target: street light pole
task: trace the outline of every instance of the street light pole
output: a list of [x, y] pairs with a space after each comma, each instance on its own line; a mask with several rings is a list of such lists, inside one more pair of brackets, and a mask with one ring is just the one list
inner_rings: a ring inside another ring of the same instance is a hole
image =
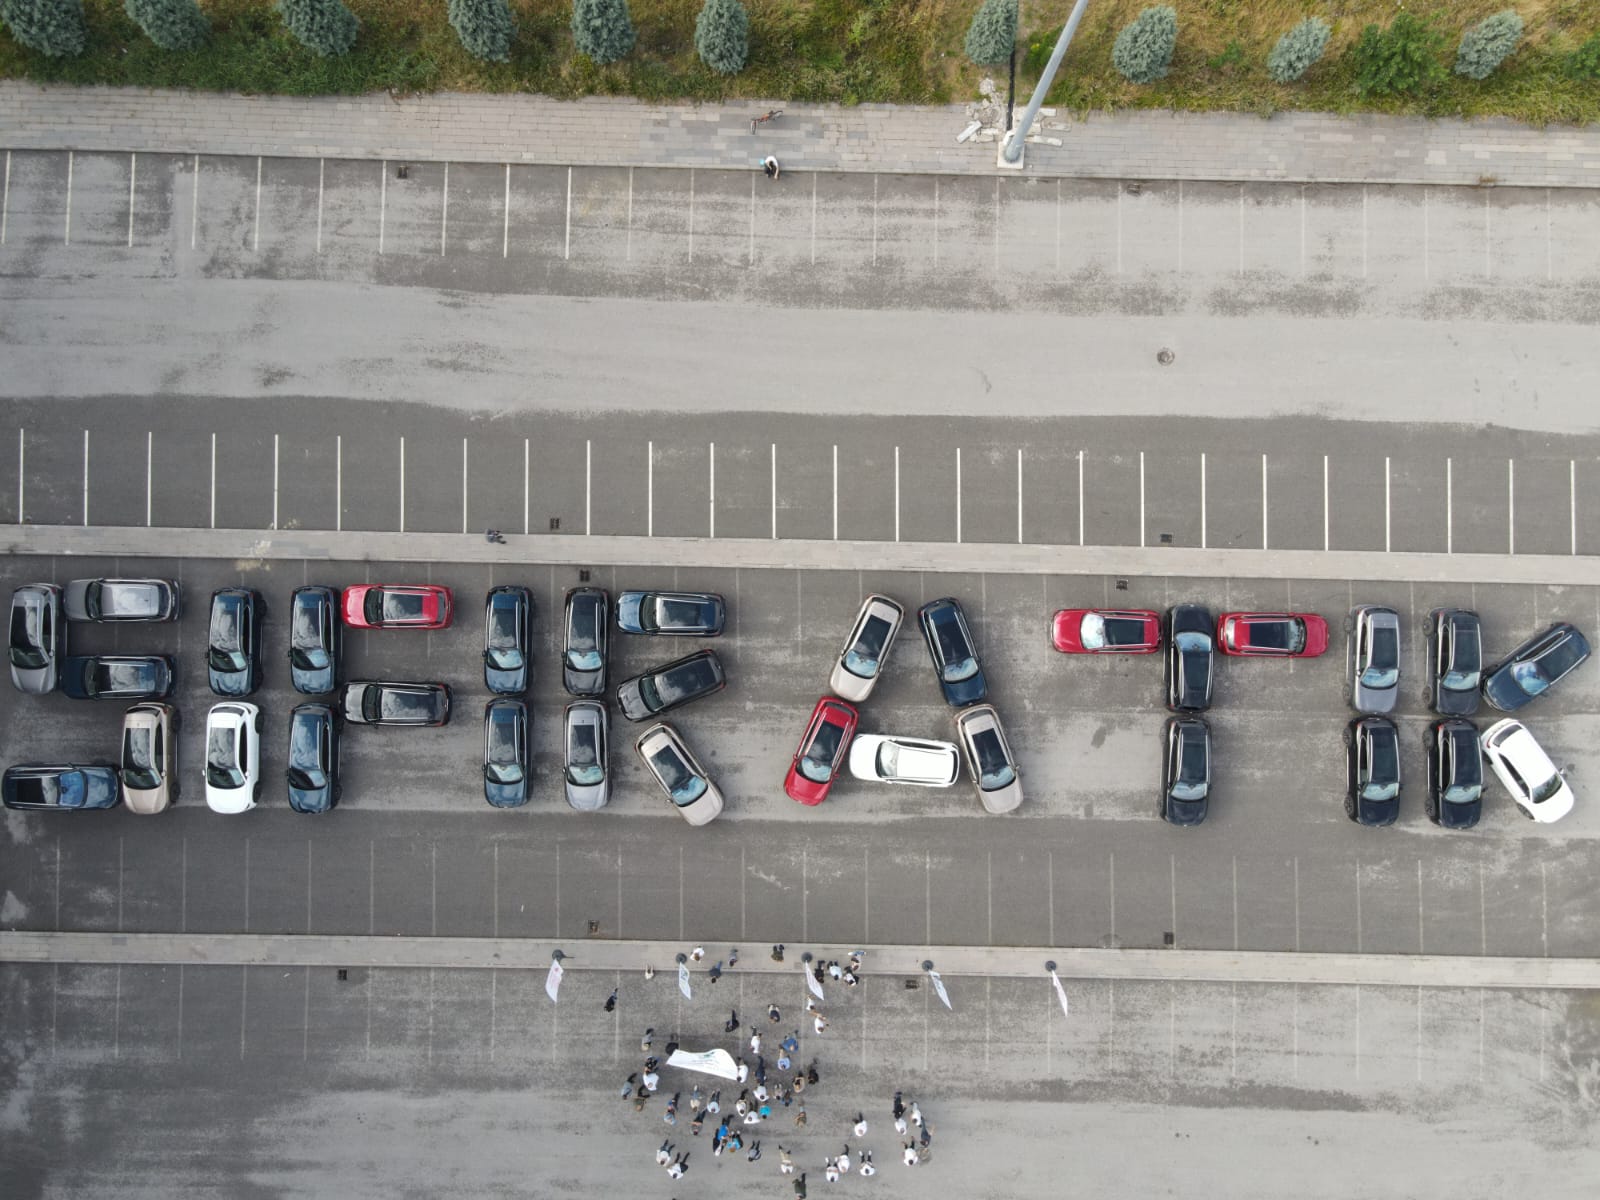
[[1021, 120], [1008, 131], [1001, 148], [1002, 165], [1017, 167], [1022, 165], [1023, 141], [1037, 116], [1086, 8], [1088, 0], [1077, 0], [1072, 11]]

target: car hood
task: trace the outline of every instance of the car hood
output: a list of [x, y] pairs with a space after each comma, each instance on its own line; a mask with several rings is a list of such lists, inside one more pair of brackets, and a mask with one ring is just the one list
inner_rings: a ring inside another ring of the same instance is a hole
[[490, 690], [499, 693], [519, 692], [526, 691], [529, 673], [526, 667], [513, 670], [503, 670], [490, 666], [485, 663], [485, 681]]
[[511, 784], [496, 783], [485, 780], [485, 799], [492, 806], [501, 808], [518, 807], [526, 803], [528, 796], [527, 781]]
[[1482, 804], [1481, 800], [1463, 804], [1438, 801], [1439, 825], [1446, 828], [1459, 829], [1471, 828], [1477, 824], [1481, 815]]
[[605, 674], [603, 669], [588, 671], [578, 670], [563, 662], [563, 682], [565, 690], [574, 695], [581, 696], [596, 696], [604, 692]]
[[609, 787], [608, 782], [592, 785], [577, 785], [568, 780], [564, 780], [566, 800], [572, 808], [579, 811], [598, 811], [607, 805], [609, 797]]
[[1528, 704], [1534, 697], [1529, 696], [1514, 679], [1508, 665], [1505, 669], [1498, 670], [1486, 678], [1483, 684], [1483, 695], [1493, 706], [1502, 711], [1514, 711]]
[[333, 691], [335, 686], [334, 672], [332, 667], [316, 670], [308, 670], [291, 666], [291, 681], [295, 690], [307, 694], [323, 694]]
[[1476, 689], [1457, 691], [1441, 688], [1435, 688], [1435, 711], [1444, 715], [1469, 717], [1475, 715], [1479, 706], [1479, 695]]
[[1169, 799], [1167, 803], [1167, 819], [1170, 824], [1184, 826], [1199, 825], [1207, 815], [1208, 805], [1207, 799], [1189, 801]]
[[982, 669], [968, 679], [953, 683], [940, 681], [947, 702], [953, 706], [964, 707], [982, 702], [986, 698], [987, 692], [986, 680]]
[[639, 620], [643, 597], [641, 593], [625, 593], [618, 597], [616, 604], [616, 619], [619, 626], [631, 629], [641, 628]]
[[1372, 826], [1385, 826], [1393, 824], [1397, 818], [1399, 810], [1399, 798], [1385, 801], [1370, 801], [1357, 797], [1357, 817], [1361, 824]]
[[302, 813], [323, 813], [333, 809], [332, 788], [331, 784], [321, 788], [303, 789], [289, 785], [287, 790], [291, 807], [294, 811]]

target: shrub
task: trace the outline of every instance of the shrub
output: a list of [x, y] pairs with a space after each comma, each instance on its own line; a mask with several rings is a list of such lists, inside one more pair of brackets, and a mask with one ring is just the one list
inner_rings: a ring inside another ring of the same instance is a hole
[[515, 25], [507, 0], [448, 0], [447, 11], [448, 20], [464, 49], [474, 57], [484, 61], [499, 62], [509, 61]]
[[985, 0], [974, 17], [967, 33], [964, 46], [966, 56], [975, 64], [981, 66], [997, 65], [1009, 61], [1015, 47], [1018, 16], [1017, 0]]
[[210, 32], [210, 23], [193, 0], [124, 0], [124, 7], [127, 14], [158, 47], [170, 51], [183, 51], [196, 48], [205, 42]]
[[347, 53], [354, 45], [359, 27], [359, 19], [339, 0], [276, 0], [276, 6], [286, 27], [297, 40], [321, 57], [336, 57]]
[[1369, 23], [1351, 51], [1356, 69], [1356, 88], [1363, 97], [1411, 94], [1441, 82], [1447, 74], [1438, 56], [1443, 49], [1444, 37], [1427, 22], [1406, 11], [1401, 11], [1385, 31]]
[[577, 49], [598, 65], [613, 62], [625, 57], [633, 48], [636, 38], [626, 0], [574, 0], [572, 30]]
[[749, 21], [747, 11], [738, 0], [706, 0], [696, 20], [695, 45], [698, 56], [715, 73], [732, 76], [743, 70], [748, 59], [749, 39]]
[[1276, 83], [1287, 84], [1298, 80], [1323, 56], [1331, 34], [1331, 28], [1327, 21], [1317, 17], [1311, 17], [1300, 22], [1280, 38], [1268, 56], [1267, 65], [1268, 74]]
[[1525, 21], [1513, 10], [1507, 9], [1486, 18], [1466, 31], [1460, 41], [1454, 72], [1476, 80], [1484, 80], [1515, 50], [1523, 35]]
[[0, 0], [0, 17], [19, 43], [49, 57], [72, 57], [82, 53], [86, 43], [86, 29], [81, 0]]
[[1175, 10], [1169, 6], [1146, 8], [1120, 32], [1114, 44], [1112, 56], [1114, 68], [1128, 80], [1136, 84], [1150, 84], [1166, 76], [1176, 43], [1177, 27]]
[[1574, 79], [1600, 81], [1600, 31], [1593, 35], [1568, 57], [1565, 63], [1565, 72]]

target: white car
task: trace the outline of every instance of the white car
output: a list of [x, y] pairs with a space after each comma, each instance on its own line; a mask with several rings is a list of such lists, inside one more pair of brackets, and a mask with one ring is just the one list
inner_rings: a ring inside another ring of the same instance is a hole
[[673, 726], [662, 722], [648, 727], [635, 742], [636, 753], [668, 798], [689, 824], [696, 826], [708, 824], [723, 811], [723, 796]]
[[830, 677], [829, 689], [840, 698], [856, 703], [866, 700], [880, 676], [903, 618], [903, 607], [885, 595], [873, 594], [866, 597], [855, 624]]
[[1568, 814], [1574, 805], [1574, 796], [1561, 773], [1525, 726], [1513, 718], [1499, 720], [1484, 731], [1480, 738], [1482, 749], [1500, 780], [1527, 816], [1539, 823], [1554, 823]]
[[992, 705], [983, 704], [961, 710], [956, 717], [957, 730], [966, 753], [970, 772], [986, 811], [992, 814], [1009, 813], [1020, 806], [1023, 796], [1018, 770], [997, 712]]
[[960, 759], [957, 747], [949, 742], [871, 734], [858, 734], [852, 743], [848, 760], [848, 770], [853, 777], [866, 781], [936, 787], [948, 787], [954, 783], [959, 773]]
[[225, 814], [243, 813], [255, 807], [261, 790], [260, 767], [260, 711], [254, 703], [230, 701], [214, 705], [209, 711], [206, 724], [205, 798], [210, 810]]

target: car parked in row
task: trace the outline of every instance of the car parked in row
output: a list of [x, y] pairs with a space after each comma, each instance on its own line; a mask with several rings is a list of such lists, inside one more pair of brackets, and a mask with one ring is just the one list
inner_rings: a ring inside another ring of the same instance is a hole
[[1147, 610], [1118, 610], [1067, 609], [1056, 612], [1052, 624], [1052, 645], [1062, 653], [1123, 654], [1148, 654], [1157, 652], [1161, 643], [1160, 614]]
[[987, 812], [997, 815], [1012, 812], [1022, 804], [1023, 794], [1018, 769], [997, 711], [991, 704], [981, 704], [964, 709], [955, 715], [956, 730], [967, 759], [971, 779], [978, 789], [981, 802]]
[[209, 809], [222, 814], [240, 814], [256, 807], [261, 791], [260, 764], [261, 715], [257, 705], [246, 701], [227, 701], [213, 705], [207, 716], [206, 733], [205, 796]]
[[689, 824], [699, 826], [714, 820], [723, 810], [724, 803], [722, 795], [681, 737], [670, 724], [660, 722], [646, 728], [634, 742], [636, 754], [667, 797]]
[[987, 683], [963, 609], [956, 599], [945, 597], [926, 603], [919, 609], [918, 620], [945, 700], [953, 709], [983, 703], [987, 696]]
[[1458, 609], [1437, 609], [1430, 612], [1429, 623], [1429, 698], [1431, 707], [1442, 716], [1473, 717], [1479, 708], [1482, 660], [1481, 623], [1477, 612]]
[[864, 781], [935, 787], [950, 787], [959, 776], [961, 761], [956, 744], [937, 740], [858, 733], [851, 742], [848, 759], [848, 770], [853, 777]]
[[1376, 605], [1359, 605], [1352, 611], [1350, 627], [1349, 654], [1351, 688], [1350, 703], [1357, 712], [1378, 715], [1389, 714], [1395, 709], [1399, 693], [1400, 669], [1400, 618], [1394, 610]]
[[604, 589], [586, 586], [568, 590], [565, 598], [563, 632], [563, 686], [569, 694], [580, 697], [599, 697], [605, 694], [607, 683], [610, 596]]
[[1471, 722], [1457, 717], [1433, 722], [1428, 728], [1425, 747], [1427, 778], [1426, 815], [1430, 821], [1445, 828], [1466, 829], [1474, 827], [1480, 820], [1482, 808], [1483, 774], [1482, 752], [1478, 732]]
[[526, 704], [520, 699], [498, 698], [486, 704], [484, 719], [483, 785], [485, 800], [494, 807], [503, 808], [519, 807], [527, 802], [529, 793], [528, 713]]
[[343, 689], [339, 709], [346, 722], [360, 725], [414, 727], [438, 727], [448, 724], [451, 712], [452, 696], [450, 688], [444, 683], [392, 681], [358, 681], [347, 684]]
[[1328, 644], [1327, 622], [1317, 614], [1297, 613], [1225, 612], [1218, 617], [1216, 633], [1219, 648], [1224, 655], [1235, 656], [1292, 657], [1316, 657], [1325, 652]]
[[260, 594], [253, 588], [229, 587], [215, 591], [212, 596], [208, 632], [207, 665], [209, 687], [214, 694], [226, 697], [245, 697], [255, 692], [261, 683], [261, 622], [265, 609]]
[[632, 634], [701, 637], [721, 636], [725, 623], [726, 609], [723, 597], [715, 593], [630, 590], [618, 594], [616, 606], [616, 620], [619, 631]]
[[8, 658], [13, 686], [25, 694], [48, 694], [57, 688], [59, 661], [66, 656], [66, 625], [61, 608], [62, 589], [54, 584], [38, 583], [19, 586], [13, 591], [8, 643]]
[[439, 585], [369, 585], [353, 585], [343, 590], [342, 611], [345, 623], [351, 627], [376, 630], [397, 629], [439, 630], [450, 626], [453, 614], [453, 596], [450, 588]]
[[784, 783], [784, 791], [791, 799], [808, 806], [819, 805], [826, 799], [833, 781], [844, 761], [859, 721], [857, 709], [832, 697], [822, 697], [816, 704], [794, 756]]
[[1391, 826], [1398, 817], [1401, 780], [1398, 731], [1387, 717], [1367, 716], [1357, 718], [1349, 723], [1346, 734], [1348, 782], [1344, 809], [1352, 821], [1368, 826]]
[[646, 720], [720, 691], [726, 686], [726, 677], [720, 660], [715, 651], [707, 649], [650, 669], [618, 685], [617, 699], [624, 716], [631, 721]]
[[164, 699], [172, 693], [174, 675], [172, 659], [159, 655], [100, 655], [96, 656], [70, 656], [62, 661], [60, 675], [60, 690], [69, 698], [128, 701]]
[[1566, 816], [1574, 806], [1574, 796], [1563, 775], [1527, 728], [1515, 718], [1504, 718], [1481, 733], [1480, 742], [1483, 752], [1503, 785], [1526, 816], [1539, 823], [1552, 823]]
[[156, 702], [146, 702], [131, 706], [125, 714], [122, 728], [120, 770], [123, 800], [129, 811], [141, 815], [158, 815], [176, 802], [180, 790], [176, 759], [176, 733], [177, 711], [172, 705]]
[[1167, 611], [1166, 702], [1168, 709], [1177, 712], [1200, 712], [1210, 707], [1213, 693], [1215, 648], [1212, 634], [1213, 622], [1210, 611], [1202, 605], [1185, 603], [1174, 606]]
[[1543, 632], [1527, 640], [1499, 662], [1485, 671], [1481, 685], [1483, 698], [1493, 707], [1505, 712], [1516, 711], [1544, 693], [1586, 661], [1590, 655], [1590, 647], [1585, 637], [1571, 624], [1559, 621]]
[[872, 593], [864, 599], [858, 616], [830, 676], [829, 689], [848, 702], [860, 703], [867, 699], [881, 676], [904, 616], [902, 605], [886, 596]]
[[65, 586], [61, 600], [68, 620], [98, 622], [175, 622], [181, 614], [181, 588], [177, 581], [161, 579], [101, 579], [72, 579]]
[[333, 588], [317, 585], [307, 585], [295, 589], [291, 601], [289, 661], [292, 687], [297, 691], [309, 695], [328, 695], [337, 688], [342, 648], [343, 626], [339, 619], [339, 600]]
[[329, 705], [322, 703], [307, 703], [295, 706], [290, 713], [286, 780], [289, 803], [292, 810], [299, 813], [316, 814], [330, 812], [338, 803], [341, 795], [339, 759], [339, 732], [337, 715]]
[[19, 764], [7, 768], [0, 779], [0, 801], [8, 808], [20, 810], [59, 811], [99, 810], [115, 807], [120, 800], [117, 769], [108, 765], [36, 764]]
[[568, 704], [564, 711], [564, 784], [567, 803], [578, 811], [596, 811], [606, 806], [609, 798], [608, 744], [609, 740], [608, 711], [602, 701], [580, 700]]
[[500, 695], [519, 696], [527, 690], [530, 676], [531, 636], [533, 602], [529, 588], [517, 585], [502, 585], [489, 590], [485, 603], [485, 627], [483, 661], [485, 683], [489, 691]]
[[1165, 727], [1163, 784], [1160, 809], [1162, 819], [1173, 825], [1191, 826], [1201, 824], [1208, 815], [1211, 779], [1211, 742], [1209, 725], [1199, 717], [1175, 716], [1167, 719]]

